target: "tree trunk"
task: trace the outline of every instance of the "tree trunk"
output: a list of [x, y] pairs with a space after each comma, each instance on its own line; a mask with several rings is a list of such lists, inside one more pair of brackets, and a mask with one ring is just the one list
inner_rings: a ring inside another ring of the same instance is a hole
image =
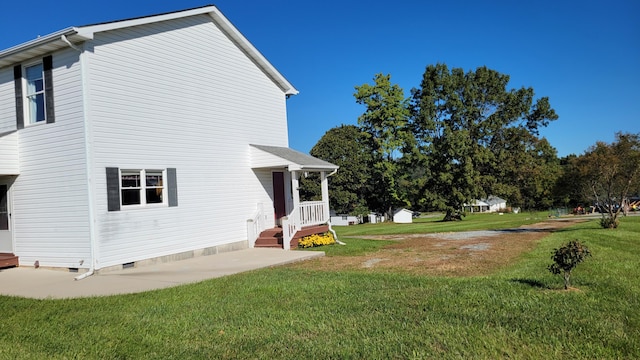
[[570, 272], [565, 271], [564, 274], [564, 289], [567, 290], [570, 284], [569, 279], [570, 281]]
[[458, 221], [462, 220], [462, 216], [461, 216], [460, 212], [455, 211], [451, 210], [447, 210], [447, 211], [443, 220], [444, 221]]

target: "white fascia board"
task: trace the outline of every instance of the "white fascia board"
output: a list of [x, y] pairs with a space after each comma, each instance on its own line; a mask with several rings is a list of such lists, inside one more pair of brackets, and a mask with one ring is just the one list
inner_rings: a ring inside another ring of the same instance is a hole
[[76, 29], [74, 27], [70, 27], [44, 36], [39, 36], [35, 39], [26, 42], [12, 47], [4, 50], [0, 51], [0, 58], [3, 58], [7, 56], [12, 55], [43, 44], [49, 42], [59, 40], [62, 35], [68, 36], [76, 33]]
[[95, 33], [119, 29], [136, 26], [182, 18], [190, 16], [199, 15], [208, 13], [216, 7], [213, 6], [207, 6], [209, 7], [204, 7], [187, 10], [155, 15], [146, 16], [127, 20], [121, 20], [77, 27], [78, 33], [92, 39]]
[[68, 46], [61, 38], [66, 37], [72, 42], [82, 42], [91, 39], [78, 34], [78, 28], [74, 27], [69, 27], [47, 35], [42, 36], [24, 43], [14, 46], [5, 50], [0, 51], [0, 68], [24, 61], [31, 58], [55, 51]]
[[209, 14], [217, 25], [254, 61], [258, 66], [262, 68], [269, 77], [284, 91], [286, 95], [296, 95], [300, 92], [279, 72], [275, 68], [244, 36], [216, 7], [210, 7], [212, 8]]
[[288, 170], [291, 171], [303, 171], [320, 172], [324, 171], [327, 172], [331, 172], [336, 170], [340, 167], [336, 166], [321, 166], [315, 165], [309, 166], [297, 164], [291, 164], [293, 165], [289, 165]]

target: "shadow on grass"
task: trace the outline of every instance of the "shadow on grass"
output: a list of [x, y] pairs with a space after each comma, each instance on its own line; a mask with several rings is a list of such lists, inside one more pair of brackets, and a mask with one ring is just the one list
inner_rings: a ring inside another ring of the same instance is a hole
[[544, 289], [550, 289], [550, 287], [541, 282], [537, 280], [529, 279], [525, 279], [519, 278], [521, 279], [512, 279], [509, 281], [523, 284], [528, 285], [535, 288]]

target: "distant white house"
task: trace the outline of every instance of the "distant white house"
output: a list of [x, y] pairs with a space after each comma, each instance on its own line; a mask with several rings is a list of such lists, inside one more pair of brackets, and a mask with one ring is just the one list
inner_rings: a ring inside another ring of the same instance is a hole
[[357, 216], [349, 215], [333, 215], [330, 217], [330, 221], [333, 226], [347, 226], [352, 225], [359, 224], [359, 220]]
[[506, 200], [500, 198], [496, 196], [490, 196], [487, 198], [478, 200], [474, 200], [471, 204], [464, 204], [464, 210], [468, 212], [474, 213], [481, 212], [497, 212], [506, 209]]
[[407, 209], [402, 208], [395, 211], [393, 217], [393, 222], [396, 223], [412, 223], [413, 216], [413, 212]]
[[368, 222], [373, 224], [377, 223], [384, 222], [384, 217], [381, 215], [375, 213], [371, 213], [369, 214], [368, 215]]
[[[261, 233], [273, 227], [281, 233], [277, 247], [288, 249], [299, 232], [329, 222], [328, 178], [338, 166], [288, 148], [286, 99], [298, 92], [214, 5], [175, 12], [97, 24], [67, 28], [0, 51], [0, 253], [10, 253], [15, 265], [82, 269], [88, 272], [151, 259], [174, 259], [254, 247]], [[321, 174], [322, 201], [301, 202], [297, 191], [299, 177], [307, 171]]]

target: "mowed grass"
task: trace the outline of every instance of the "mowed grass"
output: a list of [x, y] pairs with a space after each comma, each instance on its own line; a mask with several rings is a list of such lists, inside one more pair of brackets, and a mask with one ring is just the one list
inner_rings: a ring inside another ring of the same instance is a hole
[[308, 251], [323, 251], [329, 256], [349, 256], [358, 255], [379, 249], [379, 248], [394, 242], [381, 240], [372, 241], [365, 238], [372, 235], [420, 234], [484, 230], [511, 229], [544, 221], [549, 218], [547, 212], [528, 212], [524, 213], [500, 215], [496, 213], [474, 214], [467, 215], [462, 222], [442, 222], [443, 214], [435, 214], [425, 217], [413, 219], [413, 223], [407, 224], [399, 224], [388, 222], [373, 224], [367, 223], [354, 226], [337, 226], [333, 227], [341, 241], [348, 242], [348, 246], [339, 246], [312, 248], [306, 249]]
[[442, 222], [443, 215], [433, 215], [429, 217], [413, 219], [413, 223], [407, 224], [382, 223], [372, 224], [368, 223], [355, 226], [341, 227], [334, 227], [340, 236], [353, 237], [369, 235], [406, 234], [443, 232], [453, 232], [479, 230], [488, 230], [513, 228], [542, 221], [548, 219], [548, 212], [524, 212], [526, 213], [498, 215], [498, 213], [482, 214], [470, 214], [463, 218], [463, 221], [453, 222]]
[[[86, 299], [46, 300], [0, 297], [3, 319], [0, 323], [0, 359], [47, 358], [133, 359], [142, 358], [169, 359], [260, 359], [343, 358], [347, 359], [504, 358], [537, 359], [578, 358], [593, 359], [640, 359], [640, 217], [623, 218], [621, 228], [614, 231], [599, 229], [597, 219], [562, 230], [540, 241], [538, 246], [498, 272], [487, 276], [462, 278], [423, 276], [371, 271], [308, 271], [291, 266], [266, 269], [174, 288], [138, 294]], [[546, 270], [552, 249], [577, 237], [593, 251], [593, 257], [577, 267], [572, 278], [573, 291], [562, 291], [562, 279], [553, 276]], [[363, 244], [358, 251], [367, 251]]]

